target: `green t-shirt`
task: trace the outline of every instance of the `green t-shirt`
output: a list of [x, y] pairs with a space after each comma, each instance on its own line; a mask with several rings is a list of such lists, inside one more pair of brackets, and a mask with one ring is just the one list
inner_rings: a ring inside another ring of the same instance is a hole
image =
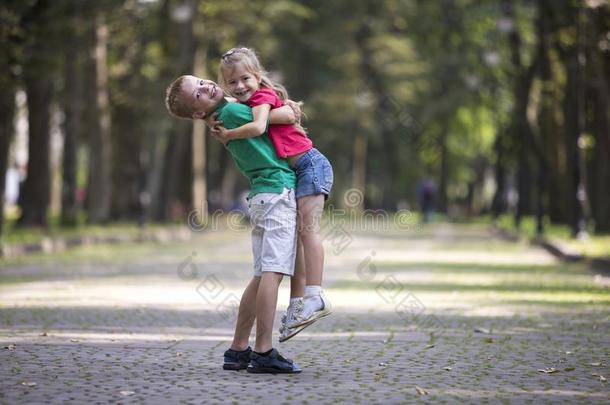
[[[296, 174], [289, 166], [285, 159], [278, 158], [269, 138], [266, 133], [259, 136], [245, 139], [236, 139], [228, 142], [227, 147], [242, 174], [249, 179], [251, 188], [249, 198], [259, 193], [281, 193], [284, 188], [296, 188]], [[251, 108], [241, 103], [231, 102], [219, 107], [216, 111], [225, 128], [230, 129], [239, 127], [253, 121]]]

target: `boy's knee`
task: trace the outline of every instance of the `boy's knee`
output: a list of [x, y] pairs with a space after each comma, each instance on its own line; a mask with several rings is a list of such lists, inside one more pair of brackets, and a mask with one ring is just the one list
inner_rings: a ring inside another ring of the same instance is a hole
[[280, 282], [285, 274], [279, 272], [267, 271], [263, 271], [261, 276], [262, 280], [268, 280], [266, 279], [274, 280], [278, 280], [279, 278]]

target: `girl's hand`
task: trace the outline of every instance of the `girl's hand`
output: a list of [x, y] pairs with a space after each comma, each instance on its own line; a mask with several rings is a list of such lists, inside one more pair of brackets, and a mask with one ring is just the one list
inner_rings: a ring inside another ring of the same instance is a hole
[[217, 125], [212, 128], [211, 133], [212, 135], [224, 145], [226, 145], [228, 141], [232, 139], [229, 135], [229, 130], [224, 127], [221, 125]]
[[295, 117], [296, 123], [300, 123], [302, 114], [301, 110], [302, 102], [296, 102], [292, 100], [286, 100], [284, 104], [288, 106], [293, 110]]

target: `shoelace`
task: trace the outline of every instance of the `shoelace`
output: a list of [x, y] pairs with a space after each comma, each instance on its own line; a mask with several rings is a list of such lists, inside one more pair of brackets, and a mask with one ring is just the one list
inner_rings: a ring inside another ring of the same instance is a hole
[[304, 309], [304, 302], [301, 300], [302, 301], [298, 301], [295, 306], [295, 310], [291, 313], [291, 318], [293, 319], [297, 319], [298, 314]]

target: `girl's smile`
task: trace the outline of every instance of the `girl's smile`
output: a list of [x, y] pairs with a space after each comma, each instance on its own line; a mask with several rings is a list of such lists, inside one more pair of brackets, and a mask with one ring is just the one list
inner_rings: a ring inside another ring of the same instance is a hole
[[254, 75], [246, 70], [242, 63], [237, 63], [226, 77], [229, 92], [241, 102], [245, 102], [259, 89], [260, 83], [259, 79]]

